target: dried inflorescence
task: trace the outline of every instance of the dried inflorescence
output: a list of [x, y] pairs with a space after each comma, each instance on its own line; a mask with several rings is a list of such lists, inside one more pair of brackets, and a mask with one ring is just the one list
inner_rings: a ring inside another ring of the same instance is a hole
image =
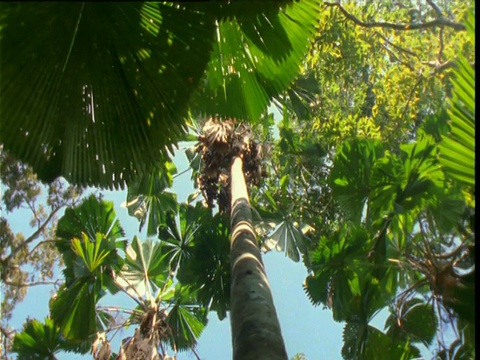
[[237, 124], [236, 120], [232, 119], [222, 121], [212, 118], [206, 122], [199, 137], [200, 145], [198, 149], [202, 157], [202, 163], [197, 182], [209, 207], [214, 207], [216, 201], [219, 207], [219, 211], [228, 213], [230, 200], [230, 168], [232, 160], [235, 156], [242, 156], [244, 164], [243, 167], [246, 180], [249, 185], [258, 184], [260, 180], [262, 173], [261, 169], [262, 157], [261, 145], [252, 139], [252, 131], [248, 124], [244, 123]]
[[150, 308], [143, 316], [140, 326], [135, 331], [134, 336], [123, 341], [117, 359], [122, 360], [161, 360], [171, 358], [163, 354], [159, 353], [158, 348], [163, 342], [172, 337], [171, 329], [167, 322], [167, 312], [163, 309], [159, 309], [157, 305]]

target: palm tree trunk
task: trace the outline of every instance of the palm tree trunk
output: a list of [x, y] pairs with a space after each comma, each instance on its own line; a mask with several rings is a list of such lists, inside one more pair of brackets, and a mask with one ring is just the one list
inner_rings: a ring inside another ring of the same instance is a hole
[[231, 271], [232, 275], [231, 296], [231, 308], [230, 313], [232, 334], [233, 360], [274, 360], [281, 359], [288, 360], [272, 296], [252, 223], [252, 217], [246, 183], [243, 171], [243, 160], [239, 157], [235, 157], [232, 162], [231, 171], [231, 227], [232, 231], [231, 242]]

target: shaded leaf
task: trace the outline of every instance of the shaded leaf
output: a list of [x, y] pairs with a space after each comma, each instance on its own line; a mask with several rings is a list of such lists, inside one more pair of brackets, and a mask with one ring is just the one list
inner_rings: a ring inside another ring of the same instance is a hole
[[134, 2], [130, 3], [82, 3], [2, 4], [2, 84], [2, 103], [7, 110], [3, 112], [0, 131], [1, 141], [20, 158], [31, 164], [42, 180], [49, 181], [60, 175], [72, 182], [86, 185], [121, 186], [143, 170], [145, 165], [167, 157], [167, 149], [184, 134], [184, 121], [190, 96], [197, 87], [209, 60], [214, 38], [214, 18], [203, 12], [159, 2]]
[[284, 219], [276, 228], [272, 233], [268, 235], [263, 245], [263, 250], [266, 251], [274, 249], [280, 252], [285, 252], [285, 255], [297, 263], [300, 259], [300, 254], [305, 254], [308, 248], [309, 240], [293, 221], [289, 219]]
[[366, 202], [369, 196], [372, 187], [371, 180], [372, 171], [375, 161], [382, 156], [384, 151], [381, 143], [371, 140], [365, 140], [355, 139], [346, 142], [340, 147], [334, 160], [334, 166], [330, 176], [330, 181], [332, 185], [334, 197], [341, 207], [355, 224], [359, 224], [362, 218]]
[[177, 279], [184, 285], [190, 285], [196, 292], [196, 296], [198, 301], [209, 310], [216, 311], [219, 319], [225, 318], [230, 305], [230, 262], [229, 258], [230, 248], [229, 236], [230, 232], [229, 220], [222, 214], [217, 213], [214, 217], [208, 212], [202, 219], [195, 233], [193, 245], [189, 250], [191, 256], [188, 260], [185, 256], [178, 270]]
[[147, 235], [152, 236], [157, 234], [159, 225], [165, 222], [165, 219], [168, 212], [175, 212], [177, 206], [176, 195], [164, 190], [173, 186], [173, 176], [177, 171], [175, 166], [172, 162], [167, 162], [162, 166], [158, 166], [152, 167], [152, 170], [144, 174], [134, 182], [128, 186], [127, 198], [125, 204], [128, 210], [129, 215], [137, 218], [140, 222], [139, 231], [141, 231], [144, 225], [147, 224]]
[[66, 341], [61, 335], [60, 329], [56, 326], [51, 319], [46, 318], [44, 324], [35, 319], [27, 321], [24, 325], [22, 332], [16, 333], [14, 339], [12, 350], [13, 352], [17, 353], [20, 359], [53, 359], [56, 353], [63, 350], [63, 346]]
[[412, 342], [421, 342], [426, 346], [431, 344], [435, 336], [437, 329], [438, 321], [432, 305], [419, 302], [413, 300], [404, 304], [402, 312], [403, 316], [403, 329], [412, 336]]
[[186, 204], [180, 204], [178, 212], [175, 216], [171, 213], [167, 216], [165, 224], [162, 224], [159, 229], [159, 238], [170, 265], [171, 271], [177, 271], [178, 267], [189, 261], [194, 256], [192, 254], [194, 242], [197, 237], [196, 233], [204, 220], [208, 223], [208, 221], [211, 217], [211, 211], [198, 202], [193, 206]]
[[[3, 114], [0, 130], [1, 141], [20, 158], [31, 164], [44, 181], [50, 181], [61, 174], [72, 183], [120, 187], [145, 171], [148, 164], [168, 159], [168, 152], [186, 133], [185, 119], [190, 103], [196, 112], [225, 115], [254, 120], [266, 109], [272, 98], [287, 87], [297, 73], [316, 23], [317, 0], [307, 0], [300, 2], [235, 2], [227, 4], [215, 2], [195, 2], [176, 4], [161, 2], [120, 3], [116, 4], [82, 3], [72, 6], [63, 3], [35, 5], [20, 3], [2, 5], [2, 91], [7, 112]], [[194, 104], [190, 102], [192, 94], [199, 89]]]
[[183, 350], [190, 348], [195, 345], [205, 327], [207, 320], [204, 312], [195, 305], [194, 304], [194, 299], [188, 288], [181, 286], [176, 286], [173, 305], [169, 312], [166, 320], [172, 330], [173, 341], [178, 349]]

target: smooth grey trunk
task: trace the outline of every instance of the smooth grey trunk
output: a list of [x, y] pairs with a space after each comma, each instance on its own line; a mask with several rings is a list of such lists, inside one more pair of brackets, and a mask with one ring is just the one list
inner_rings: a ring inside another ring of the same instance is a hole
[[231, 295], [231, 308], [230, 313], [232, 334], [233, 360], [288, 360], [268, 280], [265, 271], [252, 222], [252, 216], [247, 188], [243, 171], [243, 160], [239, 157], [235, 157], [232, 162], [231, 171], [231, 269], [232, 276]]

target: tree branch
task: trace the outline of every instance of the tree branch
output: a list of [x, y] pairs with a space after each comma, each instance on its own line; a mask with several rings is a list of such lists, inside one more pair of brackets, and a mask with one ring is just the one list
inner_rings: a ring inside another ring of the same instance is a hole
[[41, 285], [58, 285], [60, 281], [61, 280], [57, 280], [53, 281], [47, 281], [27, 282], [24, 283], [20, 282], [16, 282], [4, 281], [4, 284], [9, 286], [21, 288], [23, 287], [27, 287]]
[[48, 224], [53, 218], [55, 215], [62, 207], [58, 207], [53, 210], [45, 221], [39, 226], [37, 230], [24, 241], [19, 245], [13, 249], [9, 255], [3, 260], [2, 259], [2, 263], [7, 264], [24, 246], [29, 244], [33, 241], [38, 238], [38, 237], [43, 231]]
[[439, 17], [443, 17], [442, 11], [441, 10], [437, 4], [436, 4], [431, 0], [426, 0], [427, 3], [432, 7]]
[[373, 28], [377, 27], [386, 28], [402, 31], [408, 31], [431, 28], [436, 27], [444, 27], [442, 26], [450, 27], [457, 31], [462, 31], [466, 30], [466, 26], [464, 24], [452, 21], [442, 16], [435, 19], [431, 21], [423, 23], [405, 24], [400, 24], [385, 22], [365, 22], [361, 20], [352, 14], [351, 14], [339, 3], [324, 2], [323, 5], [330, 7], [337, 7], [347, 19], [362, 27], [369, 28]]
[[395, 44], [389, 40], [382, 34], [377, 31], [375, 31], [375, 35], [377, 35], [382, 38], [385, 42], [398, 50], [409, 55], [413, 56], [417, 58], [420, 58], [418, 54], [412, 51], [413, 50], [406, 49], [396, 44]]

